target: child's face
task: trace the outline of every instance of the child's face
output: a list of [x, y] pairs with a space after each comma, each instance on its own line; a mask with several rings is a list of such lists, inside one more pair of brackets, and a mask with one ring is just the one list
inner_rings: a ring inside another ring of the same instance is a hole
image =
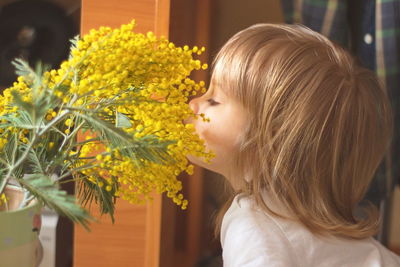
[[222, 89], [221, 86], [211, 82], [209, 90], [203, 95], [190, 101], [190, 106], [195, 114], [205, 114], [205, 117], [210, 119], [210, 122], [205, 122], [200, 118], [191, 122], [195, 125], [196, 130], [200, 137], [205, 141], [206, 147], [215, 153], [216, 157], [211, 160], [211, 164], [205, 163], [200, 159], [193, 156], [187, 157], [190, 161], [198, 165], [228, 177], [229, 171], [232, 167], [232, 160], [234, 155], [237, 151], [239, 142], [246, 125], [247, 120], [243, 106], [225, 92], [226, 88]]

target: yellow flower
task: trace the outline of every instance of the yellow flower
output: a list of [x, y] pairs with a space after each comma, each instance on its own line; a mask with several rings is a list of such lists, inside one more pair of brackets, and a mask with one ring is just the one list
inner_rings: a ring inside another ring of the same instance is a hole
[[4, 193], [3, 193], [1, 194], [0, 195], [0, 206], [7, 203], [8, 201], [8, 199]]
[[4, 144], [7, 144], [7, 139], [5, 138], [0, 138], [0, 149], [4, 149], [2, 148], [6, 145]]
[[73, 123], [72, 119], [68, 119], [65, 121], [65, 125], [69, 127], [73, 126], [74, 125], [74, 121]]
[[[206, 49], [195, 46], [191, 49], [186, 45], [182, 48], [176, 46], [163, 37], [158, 38], [151, 32], [143, 34], [133, 32], [135, 21], [114, 30], [108, 27], [102, 27], [98, 30], [92, 30], [80, 39], [71, 51], [71, 57], [60, 65], [60, 69], [47, 71], [43, 76], [43, 82], [56, 97], [62, 106], [70, 105], [78, 110], [95, 110], [99, 117], [107, 119], [109, 123], [120, 123], [119, 128], [132, 138], [132, 142], [145, 143], [148, 137], [156, 137], [159, 144], [168, 143], [166, 156], [171, 158], [162, 163], [151, 162], [148, 158], [129, 158], [122, 147], [114, 147], [104, 142], [85, 142], [80, 148], [80, 160], [73, 166], [82, 166], [89, 163], [94, 157], [97, 161], [93, 166], [79, 172], [87, 179], [100, 187], [104, 186], [103, 182], [97, 180], [100, 174], [107, 182], [106, 191], [116, 190], [114, 194], [132, 203], [143, 203], [151, 198], [152, 192], [165, 193], [175, 203], [186, 209], [188, 202], [181, 193], [183, 183], [176, 178], [182, 172], [193, 173], [194, 167], [187, 162], [186, 155], [191, 154], [209, 161], [214, 155], [206, 151], [204, 143], [196, 133], [192, 124], [183, 125], [183, 121], [191, 117], [197, 118], [188, 105], [188, 97], [206, 91], [204, 81], [197, 82], [188, 77], [193, 70], [208, 69], [208, 64], [202, 64], [200, 60], [194, 59], [192, 55], [201, 54]], [[6, 110], [5, 106], [13, 102], [11, 91], [16, 89], [27, 101], [32, 98], [32, 91], [28, 80], [22, 77], [10, 88], [6, 89], [0, 97], [0, 115], [16, 111], [16, 107]], [[55, 108], [47, 111], [43, 119], [50, 121], [63, 111]], [[79, 125], [77, 117], [65, 119], [65, 124], [68, 128], [74, 126], [74, 122]], [[0, 138], [0, 149], [8, 139]], [[98, 152], [105, 150], [110, 154], [103, 156]], [[99, 135], [95, 133], [84, 140], [88, 140]], [[118, 187], [108, 181], [118, 181]], [[63, 131], [70, 135], [69, 128]], [[49, 143], [49, 149], [55, 144]], [[208, 121], [203, 114], [202, 119]]]

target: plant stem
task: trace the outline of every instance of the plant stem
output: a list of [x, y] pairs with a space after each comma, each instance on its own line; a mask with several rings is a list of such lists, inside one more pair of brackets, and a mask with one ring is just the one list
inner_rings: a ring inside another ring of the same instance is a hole
[[3, 192], [5, 187], [13, 172], [17, 167], [24, 162], [26, 158], [29, 154], [30, 150], [35, 143], [38, 138], [42, 135], [55, 124], [70, 112], [71, 111], [65, 111], [65, 112], [58, 117], [57, 117], [48, 124], [46, 126], [42, 131], [38, 132], [35, 133], [31, 141], [28, 146], [25, 150], [23, 154], [18, 160], [15, 164], [8, 169], [8, 172], [5, 178], [1, 181], [0, 186], [0, 192]]
[[[93, 165], [91, 164], [97, 160], [94, 160], [84, 165], [74, 169], [72, 170], [75, 172], [90, 168], [94, 168], [95, 167], [100, 166], [100, 164], [97, 164]], [[71, 171], [67, 171], [66, 173], [61, 176], [57, 178], [57, 181], [59, 181], [66, 177], [70, 176], [71, 174], [72, 176], [72, 172]], [[87, 167], [89, 168], [86, 168]]]
[[48, 124], [46, 126], [39, 134], [38, 132], [38, 136], [41, 136], [43, 134], [50, 128], [60, 120], [68, 114], [71, 112], [69, 110], [65, 110], [65, 112], [58, 117], [57, 117]]
[[[76, 181], [79, 179], [74, 178], [72, 179], [67, 180], [63, 181], [60, 181], [59, 184], [63, 184]], [[85, 178], [80, 178], [80, 180], [84, 179]]]
[[94, 141], [99, 141], [101, 140], [97, 137], [89, 139], [76, 143], [75, 143], [74, 147], [78, 146]]
[[4, 192], [3, 191], [14, 170], [25, 160], [28, 155], [30, 150], [38, 137], [38, 136], [39, 135], [35, 134], [32, 139], [32, 141], [31, 141], [26, 149], [23, 154], [13, 166], [10, 166], [10, 167], [6, 176], [1, 182], [0, 187], [0, 192]]
[[23, 200], [20, 204], [19, 209], [20, 209], [24, 207], [25, 207], [26, 204], [30, 202], [30, 201], [33, 197], [31, 194], [29, 197], [29, 192], [26, 192], [25, 191]]
[[[81, 124], [77, 126], [71, 134], [65, 136], [63, 141], [58, 150], [59, 151], [61, 151], [65, 144], [68, 140], [68, 139], [72, 137], [75, 138], [75, 136], [77, 132], [84, 124], [84, 122], [81, 123]], [[64, 153], [68, 153], [70, 149], [69, 149]]]

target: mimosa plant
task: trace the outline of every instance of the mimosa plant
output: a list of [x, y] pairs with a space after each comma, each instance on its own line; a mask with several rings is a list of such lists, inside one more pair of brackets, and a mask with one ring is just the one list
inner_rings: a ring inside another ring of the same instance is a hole
[[[167, 196], [184, 209], [188, 204], [181, 192], [182, 184], [176, 177], [182, 172], [193, 173], [193, 166], [188, 163], [185, 155], [190, 154], [209, 160], [212, 156], [212, 152], [206, 152], [203, 142], [195, 132], [192, 124], [184, 124], [183, 120], [198, 116], [192, 112], [187, 103], [189, 96], [206, 90], [202, 81], [197, 83], [188, 77], [193, 70], [206, 69], [207, 65], [193, 58], [193, 54], [201, 54], [204, 48], [177, 47], [163, 37], [157, 38], [151, 31], [145, 35], [132, 32], [135, 25], [134, 21], [117, 29], [102, 27], [98, 30], [92, 30], [82, 38], [76, 37], [72, 42], [69, 59], [61, 64], [59, 69], [51, 70], [39, 64], [33, 70], [25, 61], [18, 59], [14, 61], [19, 77], [12, 87], [6, 89], [0, 97], [0, 201], [3, 206], [7, 206], [4, 190], [7, 184], [17, 184], [25, 190], [25, 198], [21, 206], [25, 205], [34, 198], [43, 204], [87, 227], [91, 217], [83, 207], [94, 201], [98, 202], [101, 212], [113, 217], [115, 201], [119, 197], [134, 203], [142, 203], [150, 199], [153, 191], [160, 193], [166, 192]], [[61, 183], [75, 181], [80, 202], [73, 196], [60, 189]]]

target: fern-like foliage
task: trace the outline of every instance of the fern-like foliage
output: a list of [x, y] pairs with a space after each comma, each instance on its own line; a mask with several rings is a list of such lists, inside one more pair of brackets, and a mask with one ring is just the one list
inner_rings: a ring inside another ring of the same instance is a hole
[[104, 119], [99, 118], [97, 115], [89, 115], [77, 112], [74, 112], [75, 115], [82, 118], [86, 122], [86, 127], [99, 134], [99, 138], [104, 142], [109, 144], [112, 147], [119, 147], [122, 155], [130, 157], [140, 165], [142, 161], [141, 159], [161, 164], [171, 163], [171, 158], [167, 152], [167, 146], [175, 142], [173, 141], [161, 141], [155, 136], [149, 135], [142, 138], [134, 139], [122, 129], [115, 126], [111, 123]]
[[[13, 61], [17, 75], [24, 78], [17, 81], [32, 90], [11, 90], [13, 101], [4, 108], [12, 112], [0, 116], [0, 137], [6, 136], [7, 142], [0, 152], [0, 194], [11, 178], [27, 190], [27, 199], [34, 197], [41, 203], [89, 229], [89, 222], [93, 220], [89, 213], [79, 205], [90, 206], [93, 201], [97, 203], [102, 214], [109, 214], [113, 222], [115, 205], [119, 182], [112, 176], [106, 179], [93, 168], [101, 165], [96, 157], [85, 153], [85, 143], [93, 142], [105, 145], [112, 150], [117, 150], [121, 155], [130, 158], [139, 169], [149, 163], [163, 164], [175, 164], [174, 159], [168, 152], [168, 146], [177, 141], [161, 140], [155, 135], [150, 134], [139, 138], [125, 129], [136, 129], [136, 122], [130, 119], [129, 115], [117, 111], [116, 107], [126, 105], [128, 100], [133, 105], [143, 102], [159, 103], [159, 101], [138, 95], [145, 85], [138, 84], [107, 98], [94, 98], [96, 87], [82, 93], [71, 89], [69, 84], [79, 84], [81, 77], [80, 67], [91, 50], [87, 50], [84, 56], [73, 66], [69, 65], [55, 75], [46, 72], [50, 67], [39, 63], [32, 69], [26, 61], [19, 59]], [[75, 181], [80, 204], [76, 198], [60, 188], [60, 183]], [[77, 141], [78, 132], [92, 132], [96, 136], [81, 142]], [[71, 40], [71, 50], [77, 47], [79, 35]], [[127, 99], [119, 97], [126, 92], [138, 96]], [[110, 115], [106, 110], [115, 110], [115, 113]], [[104, 87], [113, 86], [113, 80]], [[89, 173], [83, 170], [92, 169]]]
[[[87, 179], [79, 179], [77, 189], [78, 196], [83, 206], [90, 206], [94, 202], [99, 205], [100, 210], [101, 214], [109, 214], [113, 224], [115, 220], [114, 217], [115, 204], [116, 200], [115, 193], [118, 188], [116, 187], [118, 183], [114, 181], [112, 189], [108, 191], [103, 187], [98, 186], [98, 184], [95, 184]], [[107, 183], [105, 179], [100, 176], [96, 176], [96, 180], [105, 184]]]
[[23, 179], [18, 180], [26, 189], [42, 203], [56, 211], [59, 214], [67, 217], [73, 221], [80, 224], [88, 230], [89, 230], [89, 222], [94, 219], [82, 208], [76, 203], [75, 197], [67, 194], [67, 192], [59, 189], [56, 183], [53, 182], [50, 177], [49, 177], [44, 174], [37, 173], [33, 174], [25, 175]]

